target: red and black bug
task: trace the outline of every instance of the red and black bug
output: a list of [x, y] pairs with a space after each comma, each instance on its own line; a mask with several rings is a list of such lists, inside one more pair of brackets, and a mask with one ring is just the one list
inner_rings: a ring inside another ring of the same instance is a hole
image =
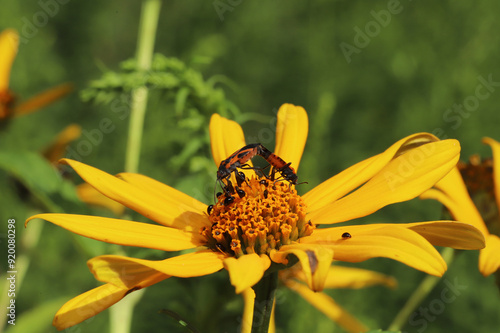
[[289, 165], [292, 163], [287, 163], [280, 157], [270, 151], [260, 143], [253, 143], [245, 146], [234, 153], [226, 159], [221, 162], [217, 174], [217, 179], [220, 181], [224, 179], [229, 180], [232, 172], [235, 172], [237, 178], [244, 179], [244, 175], [240, 172], [236, 172], [237, 168], [243, 168], [250, 159], [257, 155], [263, 157], [274, 169], [280, 173], [283, 178], [296, 186], [298, 178], [294, 169]]
[[[266, 148], [260, 144], [258, 154], [266, 160], [274, 169], [280, 173], [284, 180], [290, 181], [289, 182], [294, 185], [297, 185], [298, 178], [296, 174], [294, 169], [290, 166], [291, 162], [287, 163], [279, 156], [271, 152]], [[271, 174], [272, 179], [274, 176], [274, 170]]]
[[[237, 170], [239, 168], [244, 168], [251, 169], [247, 162], [257, 155], [263, 157], [273, 168], [270, 178], [274, 181], [274, 173], [277, 171], [283, 179], [288, 181], [292, 184], [296, 186], [298, 178], [293, 168], [280, 157], [270, 151], [260, 143], [253, 143], [245, 146], [234, 153], [220, 163], [217, 173], [217, 181], [219, 181], [223, 190], [226, 194], [225, 205], [232, 203], [235, 200], [232, 194], [236, 192], [240, 197], [245, 196], [244, 191], [238, 187], [245, 181], [245, 175]], [[231, 175], [234, 171], [237, 183], [238, 186], [234, 187], [233, 186], [230, 180]], [[224, 185], [224, 179], [226, 183]]]

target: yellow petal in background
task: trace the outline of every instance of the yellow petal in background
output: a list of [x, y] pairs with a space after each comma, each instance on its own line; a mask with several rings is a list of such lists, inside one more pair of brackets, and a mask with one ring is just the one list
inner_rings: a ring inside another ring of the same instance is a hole
[[[371, 258], [380, 257], [384, 257], [399, 261], [409, 266], [435, 276], [442, 276], [447, 268], [446, 264], [440, 255], [432, 245], [424, 238], [417, 233], [406, 228], [390, 224], [383, 224], [379, 225], [363, 225], [338, 227], [323, 229], [316, 229], [312, 235], [300, 239], [301, 243], [312, 244], [319, 244], [330, 247], [334, 250], [334, 259], [347, 262], [360, 262]], [[349, 233], [350, 237], [343, 237], [344, 233]]]
[[484, 277], [488, 276], [493, 273], [500, 269], [500, 239], [498, 236], [489, 234], [487, 237], [486, 243], [486, 247], [480, 251], [479, 260], [479, 270]]
[[497, 205], [497, 207], [500, 207], [500, 143], [493, 139], [489, 138], [483, 138], [482, 142], [489, 145], [491, 147], [493, 154], [493, 178], [494, 184], [495, 194]]
[[459, 158], [460, 146], [457, 140], [446, 140], [431, 143], [420, 146], [392, 160], [365, 184], [355, 191], [340, 199], [308, 214], [308, 218], [316, 224], [328, 224], [346, 221], [368, 215], [387, 205], [412, 199], [431, 187], [455, 166]]
[[362, 161], [354, 165], [322, 183], [304, 195], [304, 199], [307, 203], [310, 211], [319, 209], [337, 200], [361, 185], [371, 178], [393, 159], [409, 149], [427, 143], [438, 141], [436, 137], [427, 133], [418, 133], [404, 138], [400, 140], [387, 149], [382, 153]]
[[287, 255], [292, 254], [294, 255], [299, 259], [305, 279], [311, 290], [318, 291], [323, 290], [326, 277], [333, 258], [333, 253], [332, 249], [321, 245], [311, 244], [293, 244], [291, 245], [282, 246], [279, 251], [272, 251], [270, 255], [273, 261], [279, 263], [287, 264], [288, 262]]
[[37, 218], [43, 219], [62, 227], [74, 233], [97, 240], [120, 245], [141, 247], [161, 250], [166, 251], [176, 251], [186, 249], [194, 248], [204, 244], [205, 239], [198, 233], [193, 233], [167, 227], [150, 224], [110, 218], [71, 214], [39, 214], [29, 218], [26, 223]]
[[325, 294], [320, 292], [315, 292], [306, 287], [306, 286], [292, 280], [287, 280], [285, 285], [299, 294], [306, 300], [333, 321], [337, 323], [347, 331], [352, 333], [367, 332], [368, 328], [361, 323], [348, 312], [335, 302], [332, 298]]
[[489, 233], [479, 212], [469, 195], [461, 175], [457, 167], [454, 167], [445, 177], [435, 184], [434, 188], [428, 190], [420, 195], [420, 199], [434, 199], [440, 202], [449, 210], [453, 217], [458, 221], [470, 224], [479, 229], [486, 237]]
[[61, 161], [68, 164], [88, 183], [104, 195], [118, 202], [152, 220], [163, 225], [188, 231], [198, 232], [200, 228], [209, 224], [205, 211], [194, 211], [197, 207], [190, 207], [194, 199], [188, 197], [187, 201], [182, 201], [187, 197], [183, 196], [177, 196], [178, 191], [165, 185], [164, 189], [171, 200], [166, 201], [164, 197], [159, 197], [154, 193], [134, 185], [100, 170], [76, 161], [67, 159]]
[[47, 147], [43, 152], [44, 157], [51, 163], [55, 163], [65, 155], [68, 145], [73, 141], [79, 138], [81, 134], [81, 127], [76, 124], [72, 124], [67, 126], [64, 130], [60, 132], [54, 142]]
[[297, 171], [304, 149], [308, 134], [308, 117], [306, 112], [303, 107], [290, 104], [283, 104], [280, 108], [277, 115], [276, 144], [274, 153], [281, 157], [287, 163], [291, 162], [291, 166]]
[[238, 258], [231, 257], [224, 259], [223, 263], [225, 268], [229, 272], [231, 283], [236, 289], [236, 293], [238, 294], [258, 283], [263, 276], [264, 272], [268, 269], [271, 263], [267, 255], [258, 255], [256, 253], [244, 255]]
[[10, 74], [13, 63], [18, 50], [19, 40], [19, 36], [16, 30], [12, 29], [6, 29], [0, 33], [0, 92], [6, 91], [9, 86]]
[[17, 116], [23, 115], [31, 113], [52, 103], [60, 99], [66, 95], [73, 91], [74, 87], [72, 83], [65, 83], [45, 91], [33, 97], [17, 106], [14, 110], [14, 115]]
[[330, 267], [325, 284], [325, 289], [330, 288], [342, 288], [359, 289], [376, 285], [383, 285], [393, 289], [397, 287], [397, 280], [393, 277], [382, 274], [374, 271], [351, 267], [347, 267], [336, 265]]

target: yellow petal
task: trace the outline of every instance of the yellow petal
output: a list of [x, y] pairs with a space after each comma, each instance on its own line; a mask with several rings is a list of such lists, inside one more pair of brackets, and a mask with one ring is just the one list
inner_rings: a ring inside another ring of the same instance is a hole
[[176, 251], [186, 249], [194, 248], [204, 244], [205, 240], [198, 232], [193, 233], [167, 227], [150, 224], [117, 219], [92, 216], [69, 214], [39, 214], [29, 218], [26, 223], [33, 219], [40, 218], [48, 221], [64, 228], [74, 233], [97, 240], [120, 245], [142, 247], [167, 251]]
[[330, 267], [325, 284], [325, 288], [344, 288], [359, 289], [376, 285], [384, 285], [393, 289], [397, 287], [397, 280], [393, 277], [373, 271], [357, 268], [334, 265]]
[[308, 218], [316, 224], [328, 224], [346, 221], [368, 215], [387, 205], [412, 199], [431, 187], [454, 167], [458, 161], [460, 149], [458, 141], [454, 140], [444, 140], [423, 145], [404, 153], [392, 160], [376, 174], [365, 184], [350, 194], [319, 209], [309, 213]]
[[[406, 228], [390, 224], [379, 224], [377, 225], [360, 225], [354, 226], [336, 227], [324, 229], [316, 229], [311, 236], [304, 237], [300, 239], [300, 243], [313, 244], [318, 244], [332, 248], [334, 251], [334, 259], [347, 262], [359, 262], [376, 257], [384, 257], [399, 261], [409, 266], [435, 276], [442, 276], [446, 269], [446, 264], [440, 255], [432, 245], [424, 238], [417, 233]], [[341, 237], [347, 233], [352, 237]]]
[[14, 111], [14, 115], [17, 116], [23, 115], [31, 113], [56, 101], [60, 99], [71, 92], [74, 88], [73, 84], [69, 83], [65, 83], [45, 91], [33, 97], [17, 106]]
[[8, 89], [11, 69], [14, 60], [17, 53], [19, 41], [19, 36], [16, 30], [12, 29], [5, 29], [0, 35], [0, 92], [6, 91]]
[[69, 144], [73, 141], [79, 138], [81, 134], [81, 127], [76, 124], [71, 124], [66, 127], [63, 131], [61, 131], [54, 142], [44, 150], [43, 154], [46, 159], [51, 163], [55, 163], [63, 157]]
[[382, 153], [362, 161], [354, 165], [322, 183], [304, 195], [304, 199], [308, 205], [310, 212], [321, 208], [328, 204], [337, 200], [361, 185], [371, 178], [393, 159], [409, 149], [414, 148], [419, 145], [425, 144], [430, 142], [439, 141], [436, 137], [427, 133], [419, 133], [403, 138], [394, 144]]
[[497, 205], [497, 207], [500, 207], [500, 143], [493, 139], [489, 138], [483, 138], [482, 142], [486, 144], [490, 145], [493, 153], [493, 170], [494, 184], [495, 194]]
[[[211, 143], [211, 149], [215, 164], [218, 168], [221, 162], [246, 145], [243, 130], [239, 124], [231, 120], [229, 120], [217, 114], [213, 114], [210, 123], [209, 127]], [[255, 175], [254, 170], [248, 169], [240, 169], [239, 171], [243, 172], [247, 178], [249, 178]], [[251, 168], [253, 164], [250, 159], [247, 163]], [[235, 179], [233, 174], [230, 180], [234, 183]]]
[[132, 258], [113, 256], [99, 256], [88, 260], [87, 264], [90, 270], [97, 280], [114, 285], [115, 286], [126, 289], [134, 288], [145, 281], [155, 281], [159, 279], [163, 280], [172, 276], [160, 272], [147, 266], [134, 262]]
[[93, 187], [86, 183], [82, 183], [76, 187], [77, 194], [81, 201], [89, 205], [93, 205], [101, 207], [108, 209], [114, 213], [115, 215], [120, 216], [124, 213], [125, 207], [121, 204], [115, 201], [110, 199], [99, 192]]
[[110, 282], [116, 285], [122, 285], [126, 286], [131, 276], [140, 275], [144, 272], [149, 272], [152, 270], [165, 275], [185, 278], [190, 277], [202, 276], [214, 273], [223, 268], [223, 264], [224, 254], [207, 250], [201, 250], [199, 251], [177, 256], [163, 260], [155, 261], [112, 255], [105, 255], [92, 258], [87, 263], [92, 272], [97, 280], [104, 282]]
[[222, 161], [239, 149], [246, 145], [243, 130], [239, 124], [231, 120], [224, 118], [217, 114], [213, 114], [211, 118], [209, 127], [212, 153], [216, 166], [218, 167]]
[[269, 267], [271, 263], [267, 255], [258, 255], [256, 253], [244, 255], [238, 258], [231, 257], [224, 259], [223, 263], [225, 268], [229, 272], [231, 284], [236, 288], [236, 293], [238, 294], [258, 283], [262, 277], [264, 273]]
[[146, 217], [159, 223], [167, 226], [188, 231], [198, 232], [201, 227], [209, 225], [208, 218], [205, 211], [198, 211], [200, 206], [195, 200], [168, 186], [164, 185], [165, 196], [159, 197], [156, 192], [150, 191], [129, 183], [125, 181], [100, 170], [76, 161], [67, 159], [60, 160], [68, 164], [88, 183], [104, 195], [132, 209]]
[[303, 107], [290, 104], [283, 104], [280, 108], [277, 115], [276, 142], [275, 153], [288, 163], [291, 162], [291, 166], [297, 171], [303, 153], [307, 138], [308, 132], [308, 117], [306, 112]]
[[62, 330], [80, 323], [85, 320], [96, 315], [106, 309], [120, 300], [128, 293], [128, 289], [120, 288], [110, 284], [105, 284], [78, 296], [65, 303], [56, 314], [52, 324], [59, 330]]
[[436, 184], [433, 189], [429, 189], [420, 195], [420, 199], [434, 199], [440, 202], [449, 210], [455, 220], [470, 224], [479, 229], [486, 237], [489, 233], [479, 212], [470, 197], [459, 171], [457, 167], [455, 167], [442, 179]]
[[483, 234], [476, 228], [470, 224], [452, 221], [432, 221], [428, 222], [424, 222], [404, 224], [397, 224], [400, 226], [413, 230], [422, 236], [433, 245], [451, 247], [456, 249], [471, 250], [482, 249], [485, 245], [485, 240]]
[[497, 236], [492, 234], [487, 236], [486, 247], [480, 251], [479, 262], [479, 269], [483, 276], [488, 276], [493, 273], [500, 269], [500, 238]]
[[273, 301], [273, 305], [271, 313], [269, 326], [268, 333], [274, 333], [276, 332], [275, 317], [276, 299], [276, 297]]
[[246, 288], [242, 293], [244, 301], [244, 306], [243, 317], [241, 325], [241, 333], [251, 333], [253, 317], [254, 306], [256, 294], [252, 288]]
[[171, 202], [171, 205], [174, 205], [186, 211], [190, 211], [197, 214], [200, 212], [206, 211], [207, 205], [186, 194], [149, 177], [140, 174], [128, 173], [119, 173], [117, 177], [139, 188], [152, 194], [166, 202]]
[[295, 255], [299, 260], [306, 280], [310, 288], [315, 291], [319, 291], [323, 290], [326, 277], [333, 258], [333, 253], [332, 249], [324, 246], [312, 244], [294, 244], [282, 246], [278, 251], [271, 251], [270, 257], [274, 262], [286, 264], [288, 263], [287, 255], [291, 254]]
[[329, 296], [323, 293], [313, 291], [306, 287], [306, 286], [292, 280], [288, 280], [285, 285], [299, 294], [312, 305], [333, 321], [337, 323], [347, 331], [352, 333], [367, 332], [368, 328], [361, 323], [348, 312], [340, 306]]
[[155, 271], [150, 271], [150, 275], [144, 274], [141, 279], [134, 279], [135, 284], [129, 283], [130, 287], [121, 287], [109, 283], [91, 290], [72, 299], [63, 305], [60, 310], [56, 313], [53, 324], [59, 331], [75, 325], [87, 319], [96, 315], [117, 302], [130, 293], [149, 286], [168, 278], [168, 276], [159, 273]]

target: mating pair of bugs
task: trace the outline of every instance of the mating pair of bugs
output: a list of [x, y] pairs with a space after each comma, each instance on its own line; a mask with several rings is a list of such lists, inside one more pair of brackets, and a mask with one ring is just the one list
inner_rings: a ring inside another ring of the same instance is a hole
[[[247, 145], [235, 152], [226, 159], [221, 162], [217, 172], [217, 180], [220, 184], [226, 196], [224, 201], [224, 205], [230, 205], [235, 199], [231, 194], [236, 192], [241, 197], [245, 196], [245, 192], [239, 188], [245, 180], [245, 176], [243, 172], [239, 172], [237, 168], [246, 169], [255, 169], [246, 163], [257, 155], [263, 157], [273, 168], [269, 178], [272, 181], [280, 181], [285, 180], [290, 182], [290, 184], [296, 185], [298, 178], [294, 169], [290, 166], [291, 162], [288, 163], [278, 156], [270, 151], [260, 143], [255, 143]], [[233, 186], [230, 180], [233, 171], [237, 182], [237, 186]], [[280, 177], [275, 180], [275, 172], [279, 173]]]

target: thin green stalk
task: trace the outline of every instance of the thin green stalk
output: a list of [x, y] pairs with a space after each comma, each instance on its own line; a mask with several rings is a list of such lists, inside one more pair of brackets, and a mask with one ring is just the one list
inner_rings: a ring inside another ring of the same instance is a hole
[[[15, 285], [16, 294], [20, 292], [22, 283], [30, 265], [30, 260], [31, 258], [29, 254], [36, 248], [40, 238], [44, 223], [32, 223], [29, 228], [24, 231], [20, 240], [17, 244], [19, 247], [18, 254], [16, 258], [15, 266], [11, 269], [7, 266], [6, 273], [10, 270], [15, 271]], [[10, 281], [6, 278], [12, 274], [2, 273], [0, 276], [0, 282], [5, 287], [1, 289], [5, 291], [0, 294], [0, 318], [6, 318], [9, 302], [9, 294], [8, 292]], [[2, 332], [7, 321], [3, 319], [0, 323], [0, 332]], [[36, 212], [28, 215], [29, 216], [36, 215]], [[20, 220], [15, 222], [21, 222]]]
[[[131, 110], [125, 160], [125, 171], [134, 173], [138, 172], [143, 131], [144, 119], [146, 111], [148, 96], [148, 88], [144, 86], [133, 90], [131, 94]], [[161, 0], [144, 0], [142, 4], [137, 46], [136, 61], [137, 59], [137, 70], [146, 72], [150, 70], [153, 56], [156, 33], [161, 5]], [[143, 292], [141, 291], [128, 296], [118, 304], [110, 308], [110, 332], [115, 333], [130, 333], [133, 310], [136, 304], [142, 296]]]
[[[147, 87], [140, 87], [132, 91], [131, 110], [125, 162], [125, 171], [130, 172], [138, 172], [144, 120], [147, 105], [148, 93]], [[138, 36], [138, 43], [136, 56], [138, 69], [140, 71], [146, 71], [150, 70], [152, 61], [156, 32], [161, 4], [161, 0], [144, 0], [142, 6], [139, 31]]]
[[271, 315], [278, 281], [278, 270], [263, 277], [258, 284], [256, 284], [253, 288], [256, 294], [254, 306], [254, 310], [252, 326], [252, 333], [264, 333], [268, 332]]
[[[396, 316], [391, 324], [388, 329], [390, 331], [397, 331], [401, 330], [404, 325], [408, 322], [408, 318], [435, 287], [442, 277], [427, 275], [420, 284], [415, 290], [406, 303], [400, 311]], [[454, 255], [454, 249], [450, 248], [444, 248], [441, 254], [448, 266], [453, 259]]]
[[133, 311], [135, 306], [143, 296], [145, 289], [141, 289], [130, 294], [110, 308], [110, 332], [117, 333], [121, 332], [122, 333], [131, 332], [131, 320], [133, 317]]

